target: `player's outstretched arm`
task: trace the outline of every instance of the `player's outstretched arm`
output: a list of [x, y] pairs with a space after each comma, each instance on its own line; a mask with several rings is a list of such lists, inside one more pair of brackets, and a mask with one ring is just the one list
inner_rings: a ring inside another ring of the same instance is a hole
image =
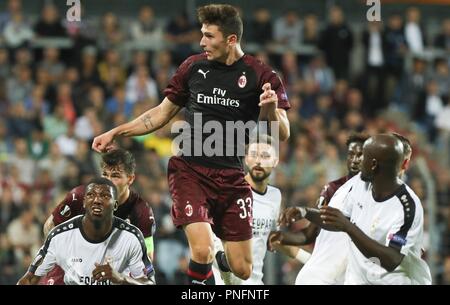
[[96, 137], [95, 138], [92, 145], [92, 149], [98, 152], [103, 152], [107, 151], [113, 147], [113, 141], [116, 137], [121, 136], [129, 137], [142, 135], [150, 133], [162, 127], [166, 124], [177, 114], [181, 107], [173, 103], [166, 97], [159, 105], [145, 112], [130, 122], [120, 125]]
[[327, 206], [321, 208], [321, 217], [329, 230], [346, 232], [352, 240], [355, 245], [366, 258], [377, 258], [379, 261], [381, 266], [391, 273], [402, 261], [404, 256], [398, 250], [391, 247], [385, 246], [372, 239], [368, 236], [348, 219], [344, 216], [340, 210]]
[[279, 126], [279, 138], [282, 142], [288, 139], [290, 135], [290, 126], [286, 111], [283, 109], [277, 108], [278, 103], [278, 99], [277, 95], [275, 91], [271, 89], [271, 84], [266, 82], [263, 86], [263, 92], [260, 96], [260, 101], [259, 105], [261, 108], [259, 118], [259, 120], [266, 120], [269, 122], [278, 122]]
[[41, 278], [41, 276], [36, 276], [36, 275], [32, 273], [27, 271], [27, 272], [17, 283], [17, 285], [36, 285], [39, 281]]

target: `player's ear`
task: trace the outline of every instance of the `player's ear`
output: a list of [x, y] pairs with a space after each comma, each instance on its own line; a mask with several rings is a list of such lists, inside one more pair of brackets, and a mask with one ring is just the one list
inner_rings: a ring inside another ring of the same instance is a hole
[[129, 178], [127, 183], [129, 187], [134, 181], [135, 179], [135, 174], [130, 174], [132, 175], [128, 175], [128, 179]]
[[378, 161], [376, 159], [372, 159], [372, 161], [371, 168], [374, 173], [377, 169], [378, 167]]
[[232, 34], [227, 37], [227, 42], [230, 44], [237, 44], [238, 40], [237, 42], [237, 36], [236, 34]]
[[118, 202], [119, 201], [115, 200], [114, 205], [114, 210], [115, 212], [118, 208]]

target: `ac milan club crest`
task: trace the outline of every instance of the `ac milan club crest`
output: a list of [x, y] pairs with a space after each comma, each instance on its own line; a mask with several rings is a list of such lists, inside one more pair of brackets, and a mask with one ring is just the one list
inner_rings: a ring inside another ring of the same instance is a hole
[[192, 216], [193, 212], [193, 210], [192, 205], [188, 204], [185, 207], [185, 212], [188, 217]]
[[240, 76], [238, 80], [238, 85], [240, 88], [244, 88], [245, 87], [247, 83], [247, 79], [245, 75], [245, 71], [243, 74], [243, 75]]

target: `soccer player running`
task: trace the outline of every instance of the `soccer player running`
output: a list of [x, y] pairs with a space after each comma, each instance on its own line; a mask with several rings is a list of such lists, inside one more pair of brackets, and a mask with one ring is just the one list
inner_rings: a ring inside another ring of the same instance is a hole
[[37, 284], [42, 276], [51, 270], [57, 264], [65, 271], [65, 284], [74, 285], [100, 285], [121, 284], [148, 285], [155, 284], [153, 265], [147, 255], [147, 251], [142, 232], [136, 227], [113, 215], [114, 210], [118, 208], [118, 194], [116, 186], [109, 180], [105, 178], [95, 178], [87, 185], [83, 203], [86, 213], [57, 226], [50, 231], [43, 246], [42, 246], [27, 272], [17, 283], [21, 285]]
[[[184, 230], [189, 244], [191, 257], [188, 269], [188, 275], [192, 284], [214, 284], [211, 267], [214, 256], [213, 232], [223, 241], [228, 264], [233, 273], [242, 279], [248, 279], [252, 273], [251, 218], [252, 195], [250, 187], [244, 178], [242, 161], [248, 136], [247, 128], [236, 128], [229, 134], [229, 123], [235, 126], [263, 120], [278, 126], [278, 134], [270, 134], [284, 141], [289, 137], [289, 125], [286, 110], [290, 107], [284, 87], [273, 69], [242, 51], [240, 44], [243, 30], [241, 17], [233, 6], [213, 4], [198, 8], [198, 19], [202, 25], [200, 46], [205, 52], [187, 58], [180, 66], [165, 90], [165, 97], [161, 104], [147, 111], [129, 123], [123, 124], [95, 138], [92, 147], [95, 151], [103, 151], [113, 144], [114, 138], [121, 136], [136, 136], [150, 133], [164, 126], [184, 107], [189, 128], [183, 146], [181, 156], [175, 156], [170, 159], [168, 167], [168, 182], [173, 201], [172, 216], [174, 224]], [[210, 154], [205, 152], [203, 148], [211, 142], [210, 136], [219, 137], [214, 141], [215, 147], [221, 152]], [[213, 125], [227, 134], [216, 131], [212, 134]]]
[[423, 241], [423, 210], [420, 200], [414, 192], [402, 181], [398, 177], [405, 159], [405, 145], [393, 134], [381, 134], [368, 138], [363, 147], [363, 158], [361, 170], [361, 174], [354, 179], [360, 181], [354, 184], [345, 197], [344, 205], [341, 211], [330, 206], [325, 206], [320, 209], [320, 213], [311, 209], [303, 209], [302, 214], [309, 219], [327, 230], [345, 232], [351, 239], [348, 262], [345, 275], [345, 284], [431, 284], [431, 274], [428, 266], [421, 258], [421, 248]]
[[[136, 164], [134, 156], [128, 151], [121, 149], [114, 149], [102, 155], [101, 167], [102, 171], [102, 176], [112, 181], [118, 190], [118, 208], [114, 211], [114, 215], [129, 222], [139, 228], [143, 233], [149, 257], [153, 260], [153, 235], [155, 231], [155, 221], [153, 211], [149, 204], [137, 193], [129, 188], [134, 181]], [[83, 215], [85, 211], [83, 203], [84, 194], [86, 189], [85, 185], [80, 185], [71, 190], [53, 211], [44, 225], [44, 233], [46, 236], [53, 227], [79, 215]], [[55, 267], [55, 269], [49, 272], [46, 276], [41, 279], [40, 284], [48, 284], [53, 285], [63, 284], [64, 274], [60, 267]]]
[[[304, 264], [296, 280], [296, 284], [321, 284], [325, 285], [338, 284], [342, 284], [344, 279], [345, 264], [347, 253], [345, 250], [347, 246], [348, 238], [344, 233], [333, 232], [322, 230], [315, 223], [310, 223], [308, 227], [301, 231], [296, 233], [279, 231], [270, 236], [270, 247], [289, 256], [298, 260]], [[364, 134], [360, 133], [350, 135], [346, 141], [347, 149], [347, 159], [346, 161], [348, 174], [325, 185], [322, 190], [319, 198], [316, 203], [319, 208], [326, 205], [330, 205], [338, 208], [342, 208], [343, 197], [351, 186], [351, 184], [346, 185], [345, 190], [340, 190], [339, 194], [335, 194], [346, 182], [359, 173], [362, 159], [362, 147], [368, 136]], [[296, 220], [299, 216], [299, 212], [297, 208], [293, 207], [285, 210], [281, 218], [281, 223], [287, 226], [291, 225], [292, 219]], [[297, 246], [309, 244], [315, 242], [314, 248], [310, 257], [306, 251]], [[333, 195], [337, 198], [332, 199]]]

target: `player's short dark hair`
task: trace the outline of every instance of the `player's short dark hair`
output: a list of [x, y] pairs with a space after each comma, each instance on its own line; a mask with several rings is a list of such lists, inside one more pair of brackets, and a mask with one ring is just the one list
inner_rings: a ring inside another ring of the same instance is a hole
[[109, 166], [116, 166], [123, 165], [126, 173], [131, 175], [134, 174], [136, 166], [136, 162], [134, 157], [129, 151], [119, 148], [110, 151], [102, 154], [102, 158], [101, 165], [102, 167]]
[[394, 132], [392, 132], [392, 135], [396, 137], [400, 142], [401, 140], [404, 150], [404, 156], [410, 155], [412, 152], [412, 148], [410, 140], [404, 136], [398, 133]]
[[367, 134], [363, 133], [352, 133], [348, 138], [346, 142], [346, 146], [348, 147], [351, 143], [359, 143], [363, 144], [369, 137]]
[[243, 29], [243, 23], [238, 11], [235, 7], [227, 4], [212, 4], [200, 7], [197, 10], [198, 19], [200, 23], [210, 24], [218, 26], [220, 31], [223, 33], [225, 37], [234, 34], [237, 36], [237, 40], [240, 41], [242, 37]]
[[85, 186], [88, 186], [92, 184], [101, 185], [107, 185], [113, 188], [113, 199], [116, 200], [117, 198], [117, 189], [116, 187], [111, 180], [108, 179], [103, 177], [96, 177], [89, 181], [89, 183]]

